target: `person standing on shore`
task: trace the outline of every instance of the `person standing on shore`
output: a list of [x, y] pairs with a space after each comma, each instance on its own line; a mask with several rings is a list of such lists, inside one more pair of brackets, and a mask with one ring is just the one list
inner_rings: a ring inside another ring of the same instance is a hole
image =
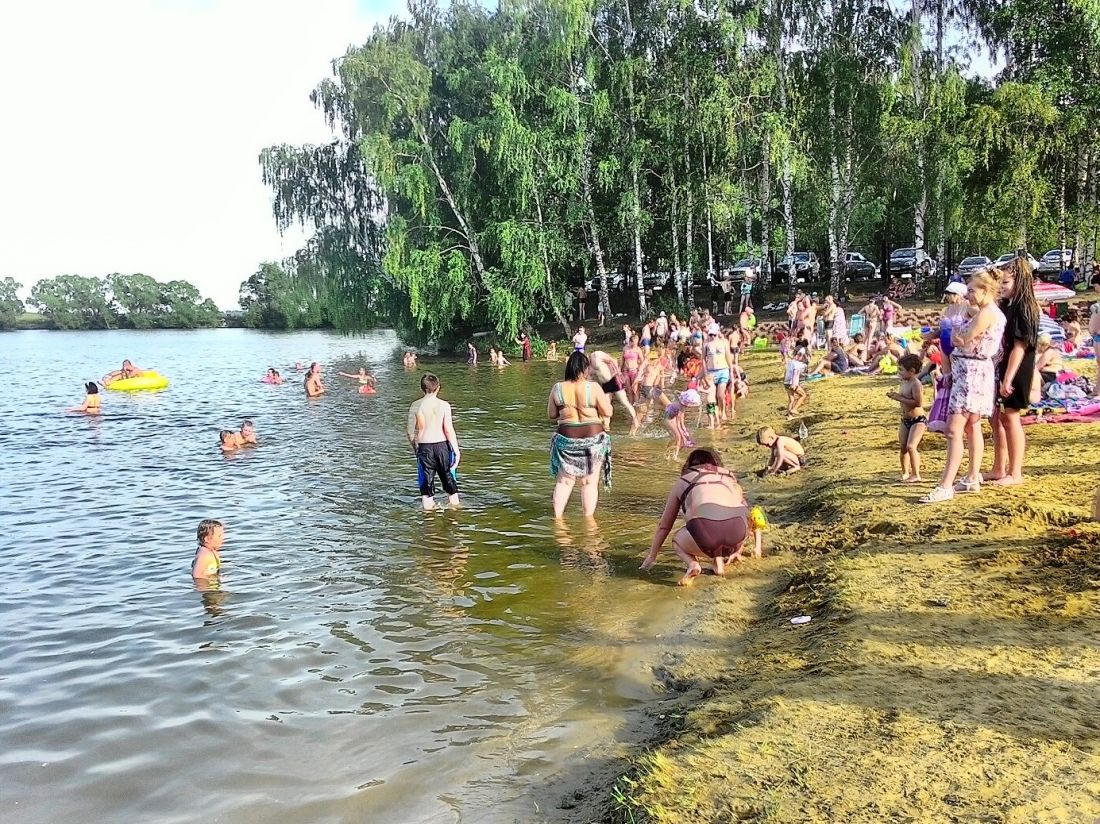
[[1034, 292], [1034, 282], [1031, 267], [1025, 258], [1018, 257], [1003, 269], [1001, 280], [1001, 300], [999, 306], [1006, 319], [999, 363], [996, 368], [998, 399], [991, 421], [994, 450], [992, 470], [983, 476], [983, 480], [1001, 486], [1021, 484], [1026, 440], [1020, 416], [1030, 405], [1030, 397], [1035, 371], [1036, 350], [1039, 327], [1039, 309]]
[[576, 294], [578, 305], [578, 320], [582, 321], [586, 320], [586, 315], [587, 293], [585, 286], [582, 284], [576, 289]]
[[580, 326], [572, 339], [574, 347], [574, 351], [583, 353], [587, 342], [588, 336], [584, 326]]
[[[955, 329], [952, 336], [953, 349], [951, 359], [952, 379], [948, 401], [947, 458], [939, 483], [929, 494], [920, 499], [920, 503], [936, 503], [952, 499], [956, 491], [972, 493], [980, 492], [981, 466], [984, 443], [981, 420], [993, 414], [996, 391], [993, 358], [998, 351], [1004, 334], [1005, 318], [996, 303], [999, 287], [999, 275], [993, 270], [985, 269], [970, 277], [967, 296], [976, 313], [965, 326]], [[969, 448], [968, 476], [956, 484], [955, 480], [963, 458], [964, 442]]]
[[457, 436], [454, 430], [451, 405], [438, 397], [440, 383], [437, 376], [428, 372], [420, 379], [423, 397], [410, 405], [407, 423], [407, 438], [416, 455], [419, 487], [424, 511], [435, 509], [435, 478], [438, 477], [451, 507], [459, 507], [459, 492], [455, 473], [461, 457]]
[[583, 352], [575, 351], [567, 361], [564, 380], [555, 384], [550, 393], [547, 405], [547, 417], [557, 422], [557, 430], [551, 441], [550, 458], [550, 472], [556, 479], [553, 495], [554, 518], [561, 518], [575, 485], [579, 479], [583, 515], [589, 519], [595, 514], [599, 495], [598, 482], [602, 473], [605, 485], [611, 487], [611, 440], [604, 427], [604, 421], [610, 419], [613, 413], [611, 401], [599, 385], [588, 380], [589, 359]]
[[866, 326], [865, 340], [870, 344], [877, 340], [877, 333], [881, 324], [882, 313], [873, 296], [859, 313], [864, 318]]

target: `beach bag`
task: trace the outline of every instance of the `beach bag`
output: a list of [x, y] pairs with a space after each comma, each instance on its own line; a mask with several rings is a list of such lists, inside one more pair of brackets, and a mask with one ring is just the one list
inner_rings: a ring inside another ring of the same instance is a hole
[[951, 380], [949, 376], [942, 376], [935, 381], [935, 394], [933, 403], [929, 414], [927, 427], [930, 432], [945, 433], [947, 429], [948, 408]]

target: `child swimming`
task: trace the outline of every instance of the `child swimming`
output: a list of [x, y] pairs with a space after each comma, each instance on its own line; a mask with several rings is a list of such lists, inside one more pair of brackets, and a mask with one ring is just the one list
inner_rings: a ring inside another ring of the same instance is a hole
[[253, 422], [249, 419], [245, 419], [241, 424], [239, 434], [239, 438], [242, 445], [257, 445], [257, 439]]
[[235, 451], [245, 444], [241, 434], [229, 430], [222, 430], [219, 434], [220, 449], [225, 452]]
[[69, 412], [79, 412], [91, 415], [97, 415], [101, 413], [99, 390], [98, 385], [94, 382], [86, 382], [85, 386], [86, 396], [82, 406], [68, 409]]
[[196, 550], [191, 572], [193, 579], [209, 579], [218, 577], [220, 570], [220, 556], [219, 552], [224, 542], [225, 529], [223, 524], [218, 520], [208, 519], [200, 522], [197, 529], [197, 538], [198, 546]]

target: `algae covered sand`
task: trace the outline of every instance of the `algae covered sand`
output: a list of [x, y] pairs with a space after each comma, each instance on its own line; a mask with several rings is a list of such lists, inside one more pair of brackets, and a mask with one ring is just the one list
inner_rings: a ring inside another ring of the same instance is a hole
[[[811, 461], [807, 471], [793, 477], [746, 482], [751, 495], [768, 507], [770, 557], [736, 567], [726, 580], [699, 579], [698, 620], [667, 655], [659, 676], [677, 698], [661, 708], [663, 733], [617, 782], [602, 819], [640, 822], [1094, 822], [1100, 815], [1100, 525], [1089, 521], [1100, 474], [1100, 425], [1042, 425], [1028, 428], [1027, 481], [1021, 488], [992, 489], [929, 507], [915, 501], [935, 483], [946, 453], [942, 437], [929, 434], [922, 445], [927, 485], [898, 485], [897, 405], [885, 397], [897, 382], [888, 378], [838, 377], [812, 384], [804, 418]], [[749, 365], [760, 410], [780, 429], [782, 391], [775, 357], [755, 356]], [[759, 463], [744, 426], [729, 441], [730, 460], [742, 476]], [[801, 627], [788, 621], [801, 613], [813, 619]]]

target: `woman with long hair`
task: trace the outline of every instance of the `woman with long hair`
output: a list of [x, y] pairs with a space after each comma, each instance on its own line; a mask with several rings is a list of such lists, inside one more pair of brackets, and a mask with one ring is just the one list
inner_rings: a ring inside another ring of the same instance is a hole
[[1002, 274], [1000, 307], [1006, 319], [999, 361], [996, 368], [998, 388], [998, 403], [991, 420], [994, 450], [991, 472], [984, 474], [984, 480], [997, 485], [1014, 485], [1022, 482], [1023, 463], [1026, 441], [1020, 416], [1029, 406], [1035, 371], [1036, 348], [1039, 329], [1039, 308], [1035, 297], [1033, 272], [1026, 258], [1018, 257], [1005, 267]]
[[[984, 269], [972, 275], [968, 284], [967, 297], [973, 314], [968, 323], [953, 330], [951, 340], [954, 348], [951, 355], [952, 380], [948, 402], [947, 442], [947, 458], [939, 485], [920, 500], [924, 503], [934, 503], [952, 499], [956, 492], [979, 492], [981, 483], [981, 463], [984, 447], [981, 419], [993, 415], [996, 390], [993, 359], [999, 350], [1004, 332], [1005, 318], [996, 302], [999, 291], [999, 276], [994, 270]], [[956, 484], [955, 479], [962, 462], [965, 443], [969, 451], [968, 476]]]
[[726, 564], [740, 558], [743, 545], [750, 533], [748, 506], [742, 488], [733, 474], [724, 468], [717, 453], [710, 449], [698, 448], [691, 452], [669, 494], [649, 551], [640, 568], [646, 571], [652, 567], [679, 514], [683, 513], [685, 524], [673, 537], [673, 549], [686, 566], [686, 572], [679, 582], [679, 586], [688, 586], [701, 572], [700, 560], [710, 561], [715, 575], [724, 575]]
[[598, 501], [598, 482], [602, 473], [606, 487], [611, 485], [611, 440], [605, 429], [605, 421], [609, 421], [612, 415], [611, 401], [599, 384], [588, 380], [589, 358], [583, 352], [575, 351], [568, 357], [563, 381], [556, 383], [550, 392], [547, 408], [548, 418], [557, 421], [557, 430], [551, 442], [550, 473], [556, 477], [553, 495], [554, 518], [561, 518], [577, 480], [581, 485], [582, 511], [585, 517], [593, 517]]

